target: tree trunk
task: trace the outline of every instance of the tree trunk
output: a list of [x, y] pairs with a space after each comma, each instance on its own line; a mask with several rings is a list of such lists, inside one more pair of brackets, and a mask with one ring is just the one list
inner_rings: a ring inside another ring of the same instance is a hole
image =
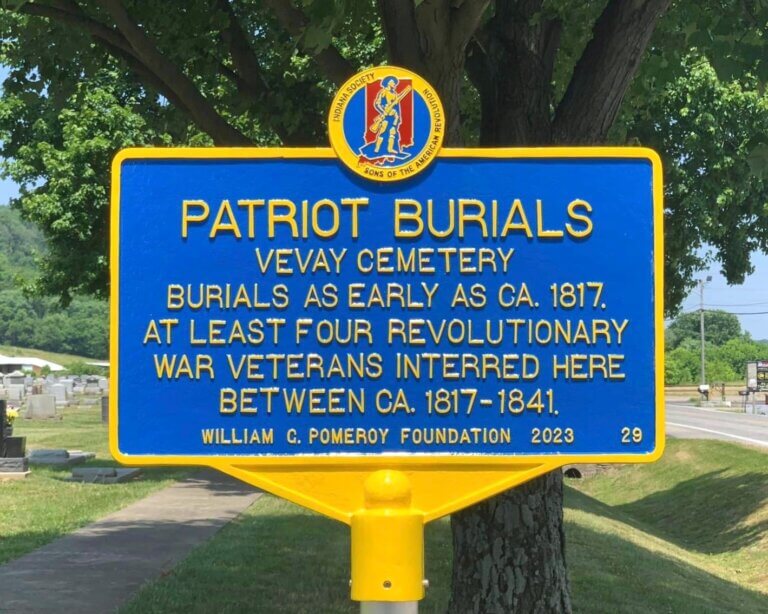
[[[566, 563], [563, 518], [563, 473], [559, 469], [452, 515], [453, 549], [452, 594], [448, 609], [450, 614], [518, 612], [522, 614], [572, 612]], [[531, 29], [526, 15], [520, 18], [497, 12], [494, 35], [483, 40], [483, 51], [470, 49], [467, 67], [481, 95], [481, 146], [552, 145], [550, 106], [552, 57], [550, 48], [559, 36], [559, 24], [552, 23]]]
[[568, 613], [572, 611], [565, 559], [565, 544], [563, 524], [563, 481], [561, 469], [552, 472], [453, 515], [453, 573], [452, 594], [448, 609], [451, 614], [479, 613], [486, 614], [517, 612], [523, 614], [548, 613]]

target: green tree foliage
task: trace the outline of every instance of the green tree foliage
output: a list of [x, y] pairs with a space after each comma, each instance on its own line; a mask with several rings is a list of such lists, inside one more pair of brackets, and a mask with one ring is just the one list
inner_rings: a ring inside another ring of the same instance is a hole
[[[768, 164], [764, 158], [768, 141], [768, 100], [758, 79], [748, 74], [730, 81], [721, 81], [706, 58], [693, 52], [683, 60], [684, 73], [659, 89], [657, 94], [646, 99], [642, 111], [635, 113], [623, 128], [629, 137], [663, 152], [665, 165], [665, 201], [667, 209], [665, 236], [665, 276], [668, 310], [673, 313], [692, 287], [695, 273], [706, 267], [711, 257], [720, 263], [723, 274], [730, 283], [742, 283], [746, 275], [754, 271], [750, 259], [752, 252], [768, 250]], [[711, 248], [712, 256], [706, 257], [705, 248]]]
[[0, 206], [0, 344], [36, 348], [57, 352], [104, 358], [108, 349], [108, 320], [106, 304], [97, 299], [79, 297], [65, 309], [61, 309], [53, 299], [33, 296], [24, 293], [20, 287], [24, 280], [37, 272], [36, 259], [45, 254], [45, 242], [39, 230], [21, 220], [18, 213], [7, 207]]
[[[704, 317], [705, 341], [718, 346], [722, 345], [730, 340], [739, 338], [742, 334], [740, 323], [737, 316], [721, 310], [705, 310]], [[698, 343], [700, 339], [700, 315], [698, 311], [681, 314], [666, 328], [665, 340], [666, 346], [671, 349], [678, 348], [685, 340], [693, 340]]]
[[[633, 40], [642, 48], [649, 32], [656, 31], [609, 139], [615, 143], [634, 142], [655, 147], [664, 156], [667, 189], [666, 260], [666, 309], [673, 314], [708, 258], [702, 250], [710, 245], [729, 282], [740, 283], [751, 270], [750, 252], [767, 248], [768, 123], [763, 87], [768, 77], [765, 43], [768, 2], [671, 3], [667, 0], [627, 3], [599, 0], [513, 2], [509, 0], [466, 0], [445, 11], [440, 0], [375, 3], [371, 1], [195, 0], [176, 7], [133, 0], [5, 1], [0, 16], [0, 62], [12, 69], [0, 101], [0, 151], [5, 158], [5, 172], [23, 186], [15, 206], [44, 229], [51, 245], [35, 287], [67, 301], [76, 293], [105, 294], [108, 285], [106, 216], [110, 157], [121, 146], [151, 144], [325, 144], [324, 117], [332, 88], [357, 68], [388, 59], [424, 72], [442, 92], [456, 128], [448, 138], [506, 144], [604, 140], [619, 108], [609, 97], [620, 101], [637, 68], [637, 48], [626, 59], [620, 56]], [[456, 40], [438, 42], [440, 24], [455, 19]], [[451, 43], [465, 47], [466, 59], [452, 55]], [[623, 11], [638, 11], [634, 22], [624, 21]], [[578, 128], [590, 122], [601, 126], [594, 131]], [[419, 56], [419, 41], [433, 51]], [[610, 21], [615, 33], [598, 29]]]
[[93, 375], [108, 376], [110, 371], [106, 368], [87, 364], [86, 362], [76, 361], [63, 365], [69, 373], [79, 375]]
[[[706, 378], [709, 383], [741, 381], [745, 379], [747, 361], [768, 359], [768, 343], [753, 341], [748, 334], [742, 331], [737, 316], [723, 311], [705, 311], [705, 366]], [[667, 347], [665, 357], [665, 383], [670, 385], [699, 383], [701, 359], [699, 316], [698, 312], [681, 314], [668, 326], [666, 337]]]

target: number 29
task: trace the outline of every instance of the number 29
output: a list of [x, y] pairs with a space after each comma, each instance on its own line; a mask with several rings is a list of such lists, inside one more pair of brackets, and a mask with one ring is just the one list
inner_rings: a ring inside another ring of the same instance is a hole
[[621, 443], [624, 444], [632, 444], [630, 443], [638, 444], [643, 441], [643, 433], [641, 428], [637, 427], [632, 428], [628, 427], [623, 427], [621, 430]]

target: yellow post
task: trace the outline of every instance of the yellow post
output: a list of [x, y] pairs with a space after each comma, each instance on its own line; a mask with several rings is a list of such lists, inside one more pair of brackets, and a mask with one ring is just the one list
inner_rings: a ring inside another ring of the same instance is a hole
[[[417, 602], [424, 597], [424, 516], [422, 512], [411, 507], [411, 483], [403, 472], [392, 470], [381, 470], [373, 473], [364, 482], [365, 507], [353, 514], [351, 526], [352, 569], [351, 598], [356, 601], [385, 605], [390, 602], [410, 602], [415, 610]], [[379, 611], [396, 611], [389, 607], [380, 607]]]

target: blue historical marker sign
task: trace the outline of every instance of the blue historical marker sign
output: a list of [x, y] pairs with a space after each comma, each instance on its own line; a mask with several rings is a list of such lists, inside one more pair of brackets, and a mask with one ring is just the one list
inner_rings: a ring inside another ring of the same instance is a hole
[[[405, 108], [396, 117], [385, 112], [421, 92], [417, 84], [388, 83], [391, 93], [366, 92], [356, 112], [372, 125], [372, 132], [343, 155], [331, 150], [137, 149], [124, 151], [115, 159], [113, 185], [113, 448], [123, 458], [158, 462], [233, 457], [259, 458], [336, 456], [352, 459], [374, 455], [414, 456], [557, 457], [567, 460], [656, 459], [663, 446], [661, 387], [661, 184], [658, 157], [644, 149], [556, 149], [446, 150], [428, 157], [429, 140], [415, 130], [412, 140], [421, 151], [410, 156], [402, 127]], [[367, 174], [405, 172], [404, 180], [371, 181]], [[398, 155], [375, 159], [377, 145], [397, 148]], [[386, 120], [374, 116], [378, 99]]]

